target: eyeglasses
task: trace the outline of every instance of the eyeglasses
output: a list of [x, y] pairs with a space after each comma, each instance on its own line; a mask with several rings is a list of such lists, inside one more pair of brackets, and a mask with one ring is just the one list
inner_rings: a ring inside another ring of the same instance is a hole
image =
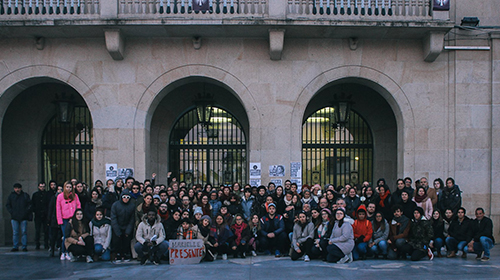
[[129, 199], [130, 199], [130, 196], [128, 195], [123, 195], [122, 198]]

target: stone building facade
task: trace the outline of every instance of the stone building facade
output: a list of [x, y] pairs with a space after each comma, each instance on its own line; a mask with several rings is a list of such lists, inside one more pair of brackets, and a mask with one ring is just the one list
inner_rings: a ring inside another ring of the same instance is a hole
[[[4, 206], [13, 184], [19, 181], [31, 195], [40, 180], [71, 178], [46, 177], [47, 171], [58, 163], [47, 161], [44, 149], [54, 148], [44, 138], [56, 113], [55, 101], [64, 93], [72, 98], [73, 105], [87, 108], [91, 117], [91, 126], [82, 127], [70, 137], [92, 137], [91, 154], [74, 156], [91, 158], [90, 180], [106, 179], [106, 163], [117, 163], [119, 168], [133, 168], [137, 179], [143, 180], [155, 171], [160, 182], [166, 182], [167, 172], [172, 170], [172, 130], [181, 117], [194, 108], [198, 93], [206, 90], [212, 93], [213, 105], [230, 113], [238, 122], [238, 129], [244, 132], [245, 156], [241, 158], [245, 171], [252, 162], [262, 163], [262, 184], [272, 179], [267, 171], [269, 165], [282, 164], [288, 168], [292, 162], [303, 162], [303, 184], [315, 183], [306, 176], [303, 127], [311, 115], [332, 103], [337, 93], [348, 93], [353, 101], [352, 110], [362, 118], [370, 129], [373, 144], [369, 174], [358, 179], [374, 182], [382, 176], [393, 189], [399, 177], [454, 178], [463, 191], [463, 205], [471, 212], [480, 205], [500, 225], [499, 189], [495, 184], [500, 178], [500, 35], [500, 19], [497, 12], [498, 0], [469, 1], [461, 0], [451, 1], [449, 10], [433, 10], [433, 4], [426, 1], [362, 1], [333, 0], [329, 1], [210, 1], [212, 12], [194, 12], [190, 1], [163, 1], [81, 0], [81, 7], [72, 1], [59, 1], [61, 13], [54, 12], [59, 7], [24, 7], [21, 0], [3, 4], [0, 16], [0, 167], [1, 201]], [[0, 242], [7, 243], [11, 241], [10, 217], [3, 206], [0, 211]], [[478, 26], [460, 26], [463, 17], [477, 17], [480, 21]], [[250, 180], [248, 170], [241, 175], [242, 182]], [[282, 179], [289, 179], [288, 169]]]

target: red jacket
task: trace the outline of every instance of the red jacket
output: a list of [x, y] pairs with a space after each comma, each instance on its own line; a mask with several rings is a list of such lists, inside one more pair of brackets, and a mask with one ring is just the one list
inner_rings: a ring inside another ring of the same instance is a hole
[[[372, 237], [373, 231], [372, 224], [368, 219], [367, 221], [366, 216], [365, 214], [365, 218], [362, 222], [358, 219], [356, 219], [353, 225], [354, 239], [356, 239], [360, 237], [360, 236], [364, 236], [363, 242], [368, 242]], [[362, 204], [358, 209], [356, 212], [356, 217], [358, 217], [358, 213], [360, 209], [364, 209], [366, 214], [366, 209], [365, 205]]]

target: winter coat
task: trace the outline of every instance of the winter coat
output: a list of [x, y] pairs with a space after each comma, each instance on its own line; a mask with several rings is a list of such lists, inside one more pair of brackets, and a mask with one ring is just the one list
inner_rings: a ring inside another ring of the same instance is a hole
[[[240, 245], [243, 240], [245, 243], [249, 243], [248, 242], [252, 236], [251, 233], [250, 228], [247, 223], [242, 223], [242, 226], [245, 225], [244, 228], [241, 233], [241, 236], [238, 236], [237, 233], [236, 228], [236, 224], [235, 224], [231, 226], [231, 230], [234, 236], [233, 243], [232, 245], [235, 246]], [[238, 243], [239, 241], [239, 245]]]
[[383, 231], [381, 226], [377, 229], [375, 229], [375, 225], [376, 221], [372, 223], [373, 229], [372, 239], [369, 241], [377, 244], [381, 241], [386, 241], [388, 240], [390, 227], [388, 223], [384, 218], [381, 223], [384, 223], [384, 229]]
[[433, 206], [432, 201], [430, 197], [426, 197], [423, 201], [419, 202], [416, 202], [414, 197], [413, 200], [417, 206], [422, 208], [424, 211], [424, 215], [427, 220], [431, 220], [432, 218], [433, 210]]
[[403, 214], [411, 220], [412, 220], [414, 216], [414, 212], [417, 206], [415, 202], [409, 199], [405, 202], [407, 203], [401, 202], [400, 206], [401, 205], [402, 206]]
[[135, 220], [134, 216], [135, 212], [135, 205], [129, 201], [128, 203], [124, 203], [122, 199], [113, 204], [111, 211], [111, 222], [113, 233], [120, 237], [123, 234], [129, 235], [129, 236], [133, 234]]
[[439, 198], [438, 204], [440, 209], [442, 213], [445, 213], [446, 208], [447, 209], [451, 209], [456, 214], [462, 203], [461, 192], [461, 191], [458, 185], [454, 185], [451, 189], [447, 187], [443, 189]]
[[102, 206], [102, 201], [101, 199], [97, 199], [97, 201], [95, 201], [89, 200], [87, 203], [85, 207], [84, 214], [85, 219], [90, 220], [94, 218], [96, 211], [97, 208], [101, 206]]
[[173, 216], [171, 215], [168, 219], [162, 222], [162, 224], [163, 224], [166, 237], [164, 238], [167, 240], [177, 239], [177, 232], [181, 222], [180, 218], [178, 221], [174, 220]]
[[472, 221], [472, 228], [473, 238], [475, 242], [479, 242], [480, 237], [484, 236], [489, 238], [492, 240], [493, 244], [495, 244], [495, 240], [493, 236], [493, 224], [491, 219], [487, 217], [482, 217], [484, 218], [480, 221], [476, 219]]
[[38, 190], [37, 192], [33, 193], [31, 201], [32, 203], [32, 209], [35, 214], [36, 218], [41, 218], [45, 220], [47, 216], [48, 206], [51, 197], [47, 195], [48, 191], [42, 191]]
[[77, 232], [74, 227], [72, 218], [70, 219], [65, 230], [65, 240], [64, 244], [67, 250], [71, 245], [75, 245], [77, 244], [80, 237], [84, 239], [90, 235], [89, 229], [86, 226], [82, 220], [82, 232]]
[[[177, 233], [177, 239], [203, 239], [200, 237], [202, 237], [200, 233], [197, 225], [194, 225], [191, 227], [186, 231], [184, 230], [182, 226], [179, 226]], [[184, 237], [184, 233], [186, 233], [186, 237]]]
[[73, 200], [67, 199], [64, 198], [64, 193], [60, 193], [57, 197], [56, 202], [56, 206], [57, 220], [59, 225], [63, 225], [63, 219], [68, 219], [72, 218], [76, 210], [76, 209], [81, 208], [80, 200], [76, 194], [75, 193], [74, 198]]
[[31, 200], [28, 194], [22, 191], [18, 194], [13, 191], [9, 196], [7, 200], [6, 207], [11, 216], [11, 219], [17, 221], [32, 220]]
[[444, 231], [444, 223], [441, 219], [441, 221], [437, 220], [431, 220], [431, 224], [433, 228], [433, 231], [434, 235], [433, 239], [440, 238], [444, 240], [445, 240]]
[[156, 235], [156, 244], [162, 243], [165, 239], [165, 233], [163, 225], [162, 225], [160, 216], [157, 214], [153, 225], [150, 225], [147, 219], [147, 214], [144, 214], [141, 222], [138, 226], [135, 237], [138, 242], [142, 244], [147, 240], [145, 239], [151, 240], [152, 237]]
[[355, 244], [354, 239], [353, 228], [349, 223], [343, 222], [339, 228], [339, 221], [335, 221], [335, 222], [329, 241], [330, 242], [338, 247], [344, 254], [344, 255], [348, 255], [353, 249]]
[[108, 192], [102, 196], [102, 206], [105, 210], [105, 216], [110, 217], [111, 215], [111, 210], [112, 206], [116, 201], [120, 200], [120, 194], [115, 191], [116, 192]]
[[353, 198], [350, 197], [350, 196], [346, 196], [348, 197], [345, 197], [346, 207], [345, 211], [347, 215], [348, 215], [352, 218], [356, 217], [355, 216], [356, 211], [359, 207], [361, 205], [361, 201], [358, 196], [356, 196]]
[[294, 225], [293, 229], [292, 242], [293, 249], [296, 251], [301, 248], [297, 245], [297, 243], [302, 244], [308, 239], [313, 239], [314, 237], [314, 226], [311, 222], [307, 222], [307, 224], [303, 227], [299, 222]]
[[420, 220], [413, 220], [410, 227], [408, 242], [414, 249], [422, 251], [426, 251], [428, 245], [433, 238], [434, 234], [433, 235], [433, 230], [431, 222], [422, 217]]
[[458, 219], [454, 219], [450, 225], [448, 232], [450, 236], [455, 238], [458, 241], [466, 241], [466, 243], [468, 243], [472, 240], [473, 236], [473, 230], [472, 232], [473, 227], [472, 220], [465, 216], [462, 222], [461, 223]]
[[[365, 218], [362, 222], [359, 218], [355, 220], [353, 226], [352, 224], [353, 229], [354, 239], [359, 239], [357, 238], [363, 237], [362, 242], [368, 242], [372, 237], [373, 232], [372, 223], [368, 220]], [[361, 205], [358, 209], [359, 212], [360, 209], [364, 209], [366, 214], [366, 210], [364, 205]], [[358, 214], [359, 213], [357, 211], [356, 214], [356, 218]]]
[[218, 200], [210, 200], [209, 203], [211, 205], [212, 209], [212, 217], [214, 217], [219, 213], [220, 209], [222, 206], [222, 202]]
[[106, 221], [99, 227], [95, 225], [94, 225], [92, 221], [89, 223], [90, 231], [90, 235], [93, 236], [94, 240], [94, 244], [101, 244], [103, 248], [103, 250], [110, 248], [112, 233], [112, 231], [111, 222], [109, 218], [104, 217], [102, 218]]
[[276, 236], [285, 231], [285, 226], [284, 221], [282, 216], [278, 214], [276, 214], [272, 220], [268, 215], [263, 216], [260, 220], [261, 226], [261, 236], [267, 236], [268, 233], [270, 233], [271, 227], [271, 223], [275, 224], [274, 225], [274, 230], [273, 232]]
[[250, 221], [251, 217], [254, 213], [254, 209], [255, 200], [254, 196], [250, 196], [248, 199], [248, 201], [244, 196], [241, 200], [240, 205], [241, 205], [244, 218], [248, 221]]
[[57, 220], [56, 207], [56, 201], [57, 197], [55, 193], [51, 198], [49, 203], [47, 215], [47, 223], [50, 227], [57, 228], [59, 225]]

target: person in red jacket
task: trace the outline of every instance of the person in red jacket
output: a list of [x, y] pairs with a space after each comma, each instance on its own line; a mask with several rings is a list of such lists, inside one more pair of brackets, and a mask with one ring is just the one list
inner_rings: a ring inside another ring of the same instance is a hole
[[353, 225], [352, 224], [353, 228], [355, 244], [353, 252], [353, 256], [354, 260], [362, 259], [366, 259], [367, 250], [368, 248], [368, 242], [371, 240], [373, 232], [372, 224], [366, 217], [366, 208], [363, 203], [356, 211], [356, 219]]

